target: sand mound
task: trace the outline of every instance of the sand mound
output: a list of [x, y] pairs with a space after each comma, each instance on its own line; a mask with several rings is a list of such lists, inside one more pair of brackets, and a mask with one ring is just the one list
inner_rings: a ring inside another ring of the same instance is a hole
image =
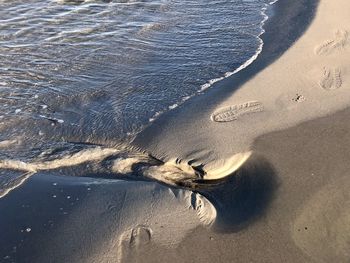
[[158, 166], [152, 166], [144, 169], [143, 174], [147, 177], [172, 185], [179, 185], [191, 187], [198, 186], [198, 181], [206, 182], [210, 183], [211, 180], [220, 180], [230, 176], [244, 164], [248, 160], [252, 153], [250, 152], [238, 153], [229, 158], [216, 160], [203, 165], [193, 166], [191, 165], [192, 161], [188, 161], [176, 159], [173, 159]]
[[213, 180], [222, 179], [233, 174], [236, 171], [248, 160], [252, 153], [251, 151], [247, 151], [249, 152], [238, 153], [227, 159], [224, 159], [211, 162], [204, 166], [205, 173], [204, 178], [204, 179], [209, 180]]

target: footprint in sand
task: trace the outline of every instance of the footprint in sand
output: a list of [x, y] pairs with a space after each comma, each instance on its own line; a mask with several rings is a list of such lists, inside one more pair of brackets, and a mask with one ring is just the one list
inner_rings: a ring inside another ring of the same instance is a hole
[[137, 248], [149, 243], [151, 241], [152, 233], [151, 229], [145, 226], [139, 226], [131, 230], [130, 246], [135, 247]]
[[137, 248], [141, 247], [146, 244], [147, 244], [151, 241], [152, 235], [152, 231], [149, 227], [141, 225], [134, 228], [125, 232], [122, 236], [123, 236], [123, 240], [125, 243], [130, 248]]
[[261, 102], [255, 101], [251, 101], [244, 103], [235, 105], [223, 108], [215, 112], [211, 115], [211, 120], [217, 122], [228, 122], [238, 120], [238, 118], [242, 116], [243, 115], [260, 112], [263, 111], [263, 106]]
[[342, 77], [340, 68], [336, 68], [330, 69], [326, 67], [324, 67], [321, 79], [319, 83], [320, 87], [326, 90], [334, 90], [340, 88], [342, 85]]
[[120, 238], [119, 243], [118, 251], [117, 260], [118, 263], [122, 262], [127, 259], [140, 249], [142, 248], [151, 242], [152, 236], [152, 231], [149, 227], [142, 225], [140, 225], [136, 227], [128, 230], [123, 233]]
[[322, 188], [317, 192], [303, 205], [298, 213], [296, 218], [292, 225], [291, 230], [292, 237], [296, 245], [315, 262], [349, 262], [350, 256], [350, 191], [348, 190], [350, 186], [350, 180], [346, 177]]
[[350, 41], [348, 32], [345, 30], [337, 30], [335, 33], [334, 39], [328, 40], [326, 41], [322, 44], [316, 47], [315, 51], [316, 55], [328, 55], [338, 50], [338, 51], [343, 49], [349, 42]]

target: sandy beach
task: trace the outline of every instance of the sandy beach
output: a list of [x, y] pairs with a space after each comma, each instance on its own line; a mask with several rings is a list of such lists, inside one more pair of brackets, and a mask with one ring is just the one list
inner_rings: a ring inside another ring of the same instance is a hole
[[[137, 180], [120, 180], [115, 177], [78, 177], [63, 176], [87, 163], [96, 168], [99, 160], [106, 157], [96, 148], [96, 157], [77, 159], [75, 168], [68, 167], [69, 157], [61, 161], [27, 165], [35, 174], [22, 185], [0, 199], [0, 262], [244, 262], [348, 262], [350, 257], [350, 196], [349, 192], [350, 146], [349, 98], [350, 92], [350, 3], [346, 0], [280, 0], [273, 5], [273, 15], [264, 25], [265, 32], [261, 37], [264, 43], [261, 54], [250, 66], [215, 84], [211, 88], [157, 119], [134, 139], [133, 146], [150, 154], [165, 163], [138, 169], [146, 176]], [[176, 180], [182, 180], [181, 175], [198, 176], [199, 170], [204, 180], [197, 190], [176, 186]], [[135, 169], [134, 159], [127, 163], [113, 162], [112, 171]], [[115, 154], [113, 149], [101, 149], [106, 156]], [[6, 163], [5, 169], [12, 169], [12, 163]], [[44, 170], [56, 170], [50, 174]], [[172, 180], [171, 174], [179, 176]]]
[[190, 105], [185, 105], [172, 113], [162, 118], [139, 135], [135, 142], [159, 158], [165, 160], [176, 157], [184, 162], [215, 167], [215, 162], [219, 162], [219, 166], [236, 153], [248, 152], [253, 141], [259, 135], [273, 131], [285, 129], [306, 121], [330, 114], [347, 107], [347, 75], [349, 44], [347, 28], [348, 20], [345, 10], [346, 3], [335, 4], [325, 1], [296, 1], [292, 3], [287, 1], [279, 1], [275, 9], [276, 14], [265, 27], [266, 32], [262, 37], [265, 43], [261, 54], [251, 65], [234, 75], [220, 82], [204, 95], [194, 99]]
[[[212, 242], [204, 250], [213, 252], [213, 259], [220, 253], [223, 262], [279, 262], [283, 260], [289, 262], [328, 262], [332, 260], [345, 263], [349, 257], [348, 250], [349, 230], [346, 222], [349, 218], [348, 196], [346, 190], [349, 180], [347, 175], [349, 154], [347, 142], [349, 136], [346, 118], [348, 110], [341, 111], [349, 106], [349, 77], [348, 73], [350, 60], [349, 17], [346, 12], [350, 7], [347, 1], [281, 1], [277, 3], [275, 16], [265, 25], [266, 32], [262, 37], [265, 43], [261, 54], [254, 63], [231, 77], [216, 84], [204, 95], [197, 98], [189, 105], [184, 105], [145, 130], [134, 142], [166, 161], [176, 156], [184, 163], [203, 166], [209, 173], [224, 166], [237, 167], [232, 161], [232, 156], [246, 152], [252, 152], [251, 158], [265, 160], [271, 165], [277, 186], [273, 200], [260, 219], [243, 231], [218, 238], [216, 247], [211, 251]], [[205, 237], [192, 235], [188, 244]], [[223, 247], [234, 252], [214, 253]], [[231, 241], [233, 246], [227, 245]]]

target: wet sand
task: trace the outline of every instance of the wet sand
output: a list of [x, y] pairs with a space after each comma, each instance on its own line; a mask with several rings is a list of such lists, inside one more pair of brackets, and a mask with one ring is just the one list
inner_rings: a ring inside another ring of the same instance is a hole
[[347, 262], [349, 258], [348, 244], [350, 239], [349, 222], [350, 209], [349, 204], [350, 197], [348, 189], [350, 185], [349, 170], [350, 148], [348, 142], [350, 138], [350, 125], [348, 121], [350, 109], [326, 117], [307, 122], [289, 129], [264, 135], [255, 140], [253, 146], [255, 154], [236, 174], [246, 179], [245, 183], [238, 181], [234, 184], [228, 185], [226, 190], [215, 196], [216, 202], [225, 212], [218, 216], [219, 228], [204, 229], [200, 227], [187, 236], [177, 248], [165, 250], [158, 246], [148, 247], [134, 257], [132, 262], [153, 262], [162, 262], [166, 259], [170, 262], [292, 262]]
[[[0, 203], [1, 209], [0, 226], [2, 235], [1, 244], [2, 257], [10, 256], [5, 262], [48, 262], [60, 262], [69, 258], [77, 262], [162, 262], [214, 262], [281, 262], [328, 262], [332, 260], [345, 263], [349, 257], [347, 246], [350, 238], [348, 223], [350, 210], [348, 189], [350, 182], [348, 177], [350, 149], [348, 143], [350, 136], [349, 109], [333, 115], [308, 122], [289, 129], [264, 135], [256, 139], [253, 146], [254, 154], [227, 183], [218, 188], [200, 192], [215, 206], [217, 215], [212, 225], [203, 225], [194, 210], [186, 206], [185, 195], [179, 195], [175, 198], [170, 197], [168, 188], [152, 182], [130, 182], [111, 180], [66, 177], [38, 174], [30, 178], [28, 182], [2, 199]], [[120, 235], [131, 225], [135, 226], [134, 238], [126, 238], [120, 247]]]

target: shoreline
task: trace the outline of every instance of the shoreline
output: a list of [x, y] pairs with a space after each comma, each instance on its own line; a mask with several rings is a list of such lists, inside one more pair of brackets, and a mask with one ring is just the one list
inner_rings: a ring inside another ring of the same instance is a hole
[[[261, 30], [260, 34], [256, 36], [260, 43], [256, 50], [254, 55], [253, 55], [234, 70], [228, 71], [223, 74], [223, 76], [218, 76], [209, 80], [200, 86], [200, 89], [193, 94], [182, 98], [180, 102], [174, 104], [169, 106], [167, 110], [172, 110], [178, 107], [188, 100], [196, 96], [200, 95], [208, 89], [212, 87], [216, 83], [221, 81], [231, 76], [244, 69], [254, 62], [258, 57], [262, 51], [264, 43], [260, 36], [264, 34], [265, 30], [264, 29], [265, 24], [270, 18], [267, 13], [269, 12], [273, 13], [272, 8], [273, 10], [274, 4], [279, 0], [275, 0], [268, 3], [264, 5], [266, 6], [261, 9], [262, 20], [260, 24], [260, 28]], [[168, 112], [166, 111], [160, 111], [162, 112], [157, 112], [154, 116], [149, 119], [149, 125], [156, 120], [159, 115], [163, 114]], [[135, 133], [135, 138], [137, 135]]]
[[[231, 129], [234, 122], [222, 125], [210, 121], [210, 116], [226, 99], [244, 86], [246, 82], [258, 75], [282, 56], [284, 52], [290, 48], [296, 40], [303, 36], [316, 12], [319, 0], [307, 1], [303, 0], [295, 1], [288, 1], [280, 0], [273, 5], [274, 11], [274, 16], [266, 21], [264, 28], [265, 33], [261, 35], [264, 45], [263, 50], [255, 61], [247, 67], [233, 75], [216, 83], [204, 93], [194, 97], [190, 100], [173, 110], [162, 115], [149, 126], [136, 136], [131, 144], [147, 151], [157, 158], [166, 162], [175, 158], [194, 165], [206, 165], [217, 166], [236, 153], [250, 151], [246, 143], [240, 144], [225, 135], [236, 131]], [[242, 122], [237, 124], [242, 125]]]

